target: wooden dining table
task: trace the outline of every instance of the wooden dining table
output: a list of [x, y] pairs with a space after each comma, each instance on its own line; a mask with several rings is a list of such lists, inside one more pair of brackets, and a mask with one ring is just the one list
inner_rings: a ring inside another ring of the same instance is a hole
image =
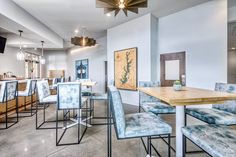
[[200, 105], [209, 104], [221, 104], [226, 101], [229, 100], [236, 100], [236, 94], [228, 93], [224, 92], [220, 92], [204, 89], [185, 87], [181, 90], [180, 91], [176, 91], [171, 87], [139, 87], [138, 90], [149, 95], [159, 99], [167, 103], [172, 106], [176, 107], [176, 157], [182, 157], [183, 155], [183, 135], [181, 131], [181, 128], [185, 126], [185, 107], [188, 106]]

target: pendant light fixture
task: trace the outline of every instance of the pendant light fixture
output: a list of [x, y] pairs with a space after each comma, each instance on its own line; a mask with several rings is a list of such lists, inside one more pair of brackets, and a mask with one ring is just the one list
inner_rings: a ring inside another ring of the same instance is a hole
[[92, 38], [85, 37], [85, 32], [86, 28], [82, 28], [82, 34], [81, 34], [82, 36], [80, 37], [76, 36], [73, 38], [71, 38], [71, 43], [77, 46], [87, 47], [88, 46], [95, 46], [96, 44], [96, 40]]
[[44, 41], [41, 41], [42, 45], [42, 51], [40, 59], [40, 62], [43, 66], [45, 64], [44, 51], [43, 47], [44, 43]]
[[22, 48], [22, 34], [23, 32], [24, 31], [20, 30], [18, 31], [20, 35], [19, 34], [20, 38], [20, 48], [18, 52], [17, 53], [17, 60], [21, 61], [25, 60], [25, 54]]
[[138, 14], [139, 7], [140, 8], [147, 8], [148, 6], [148, 0], [96, 0], [96, 7], [99, 8], [104, 8], [104, 13], [106, 14], [115, 11], [115, 17], [121, 10], [126, 14], [124, 15], [128, 16], [128, 11]]

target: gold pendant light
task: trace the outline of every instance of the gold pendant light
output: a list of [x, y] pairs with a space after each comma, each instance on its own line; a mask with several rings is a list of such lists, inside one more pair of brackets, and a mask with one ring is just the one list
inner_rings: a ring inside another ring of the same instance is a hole
[[85, 32], [86, 28], [82, 28], [82, 36], [78, 37], [78, 36], [73, 37], [75, 38], [71, 38], [71, 43], [77, 46], [84, 46], [82, 47], [91, 46], [95, 46], [96, 44], [96, 40], [92, 38], [85, 37]]
[[148, 0], [96, 0], [96, 7], [99, 8], [104, 8], [104, 13], [106, 14], [110, 12], [115, 11], [115, 16], [119, 13], [120, 9], [121, 11], [122, 9], [126, 16], [128, 16], [128, 13], [126, 12], [130, 11], [134, 13], [138, 14], [138, 9], [141, 8], [147, 8], [148, 4]]

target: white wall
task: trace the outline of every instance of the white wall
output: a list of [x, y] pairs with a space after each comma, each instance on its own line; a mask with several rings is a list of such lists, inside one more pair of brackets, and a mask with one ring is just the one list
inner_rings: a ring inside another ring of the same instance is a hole
[[13, 73], [13, 75], [20, 76], [24, 77], [25, 75], [25, 73], [24, 62], [20, 61], [17, 60], [16, 55], [19, 49], [6, 46], [5, 49], [4, 54], [0, 53], [0, 75], [9, 71]]
[[75, 61], [77, 60], [88, 59], [89, 61], [89, 78], [96, 81], [97, 83], [97, 85], [93, 87], [93, 91], [96, 92], [105, 92], [105, 62], [107, 59], [107, 42], [106, 37], [102, 37], [104, 38], [97, 39], [97, 43], [99, 44], [93, 47], [88, 47], [76, 49], [71, 49], [73, 50], [68, 51], [67, 58], [67, 67], [68, 71], [67, 75], [72, 77], [72, 80], [75, 79]]
[[[108, 29], [107, 36], [107, 42], [108, 64], [108, 79], [113, 81], [114, 77], [114, 51], [130, 48], [135, 47], [139, 48], [138, 49], [138, 81], [150, 81], [152, 77], [152, 75], [151, 71], [155, 70], [155, 68], [151, 68], [151, 61], [155, 62], [157, 60], [151, 60], [151, 50], [156, 51], [155, 47], [151, 47], [151, 38], [155, 39], [151, 36], [151, 29], [152, 25], [151, 20], [152, 22], [153, 18], [151, 14], [148, 14], [143, 16], [115, 27], [110, 29]], [[131, 91], [121, 90], [121, 93], [124, 104], [125, 103], [131, 104], [138, 105], [138, 92], [136, 91]], [[156, 29], [155, 32], [157, 32]]]
[[159, 53], [163, 54], [164, 53], [177, 52], [186, 51], [186, 76], [187, 86], [211, 89], [214, 89], [215, 82], [227, 82], [227, 0], [214, 0], [216, 1], [211, 1], [192, 8], [187, 9], [182, 11], [159, 19], [159, 35], [158, 39], [159, 43]]
[[43, 73], [42, 77], [47, 77], [49, 76], [48, 71], [51, 70], [65, 70], [65, 75], [68, 76], [67, 73], [67, 52], [65, 51], [60, 50], [58, 51], [45, 51], [45, 56], [46, 62], [44, 70], [43, 68]]

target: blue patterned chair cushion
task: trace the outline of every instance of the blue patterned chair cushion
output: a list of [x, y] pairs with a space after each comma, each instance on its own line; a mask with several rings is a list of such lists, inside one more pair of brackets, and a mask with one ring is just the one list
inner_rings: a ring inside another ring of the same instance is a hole
[[[235, 113], [236, 115], [236, 101], [234, 100], [230, 101], [227, 101], [222, 104], [219, 104], [213, 105], [213, 108], [220, 109], [218, 110], [223, 110], [228, 112]], [[226, 92], [232, 93], [236, 93], [236, 84], [232, 84], [220, 83], [216, 83], [215, 87], [215, 91]]]
[[35, 93], [36, 85], [37, 81], [35, 80], [27, 80], [27, 82], [26, 89], [23, 91], [18, 91], [18, 96], [30, 96]]
[[[141, 107], [147, 112], [151, 112], [155, 114], [166, 114], [175, 113], [175, 108], [169, 105], [162, 102], [160, 102], [160, 100], [156, 98], [146, 94], [142, 92], [139, 92], [139, 102]], [[159, 84], [158, 82], [146, 81], [140, 81], [139, 83], [139, 87], [155, 87], [159, 86]]]
[[109, 88], [109, 99], [112, 112], [113, 118], [115, 122], [117, 133], [119, 137], [124, 137], [125, 135], [125, 117], [122, 101], [121, 96], [119, 92], [116, 88], [117, 87], [111, 86], [107, 87]]
[[235, 157], [236, 155], [236, 130], [226, 126], [212, 125], [198, 125], [194, 126], [189, 126], [182, 128], [182, 130], [183, 134], [201, 148], [214, 157]]
[[192, 116], [209, 124], [217, 124], [232, 125], [236, 124], [236, 114], [235, 114], [221, 110], [212, 108], [213, 109], [205, 108], [187, 108], [186, 111], [186, 113]]
[[4, 81], [1, 86], [0, 95], [0, 102], [4, 102], [12, 100], [14, 100], [16, 97], [17, 86], [18, 82], [16, 81]]
[[[169, 134], [173, 131], [172, 130], [171, 126], [166, 123], [159, 117], [152, 113], [149, 113], [147, 112], [145, 113], [128, 114], [125, 116], [126, 126], [125, 133], [125, 137], [123, 138], [141, 137], [148, 136], [152, 136], [165, 134]], [[120, 138], [122, 138], [121, 136]]]
[[[160, 100], [156, 98], [146, 94], [142, 92], [139, 92], [139, 102], [142, 107], [142, 105], [143, 103], [148, 102], [160, 102]], [[158, 82], [146, 81], [140, 81], [139, 83], [139, 87], [155, 87], [159, 86], [159, 83]]]
[[175, 108], [167, 104], [160, 102], [146, 102], [142, 104], [142, 107], [145, 112], [151, 112], [155, 114], [167, 114], [174, 113], [176, 112]]
[[50, 91], [48, 81], [37, 81], [37, 88], [39, 100], [39, 102], [42, 102], [44, 98], [48, 97], [49, 95], [50, 97]]
[[57, 90], [58, 102], [58, 109], [78, 109], [82, 108], [83, 102], [82, 102], [81, 85], [80, 83], [59, 83], [58, 86]]
[[113, 117], [115, 124], [116, 131], [118, 138], [127, 138], [140, 137], [153, 136], [165, 134], [169, 134], [172, 132], [172, 128], [158, 117], [154, 114], [149, 112], [141, 113], [129, 114], [125, 115], [121, 98], [119, 91], [113, 86], [109, 86], [109, 99], [112, 110]]

